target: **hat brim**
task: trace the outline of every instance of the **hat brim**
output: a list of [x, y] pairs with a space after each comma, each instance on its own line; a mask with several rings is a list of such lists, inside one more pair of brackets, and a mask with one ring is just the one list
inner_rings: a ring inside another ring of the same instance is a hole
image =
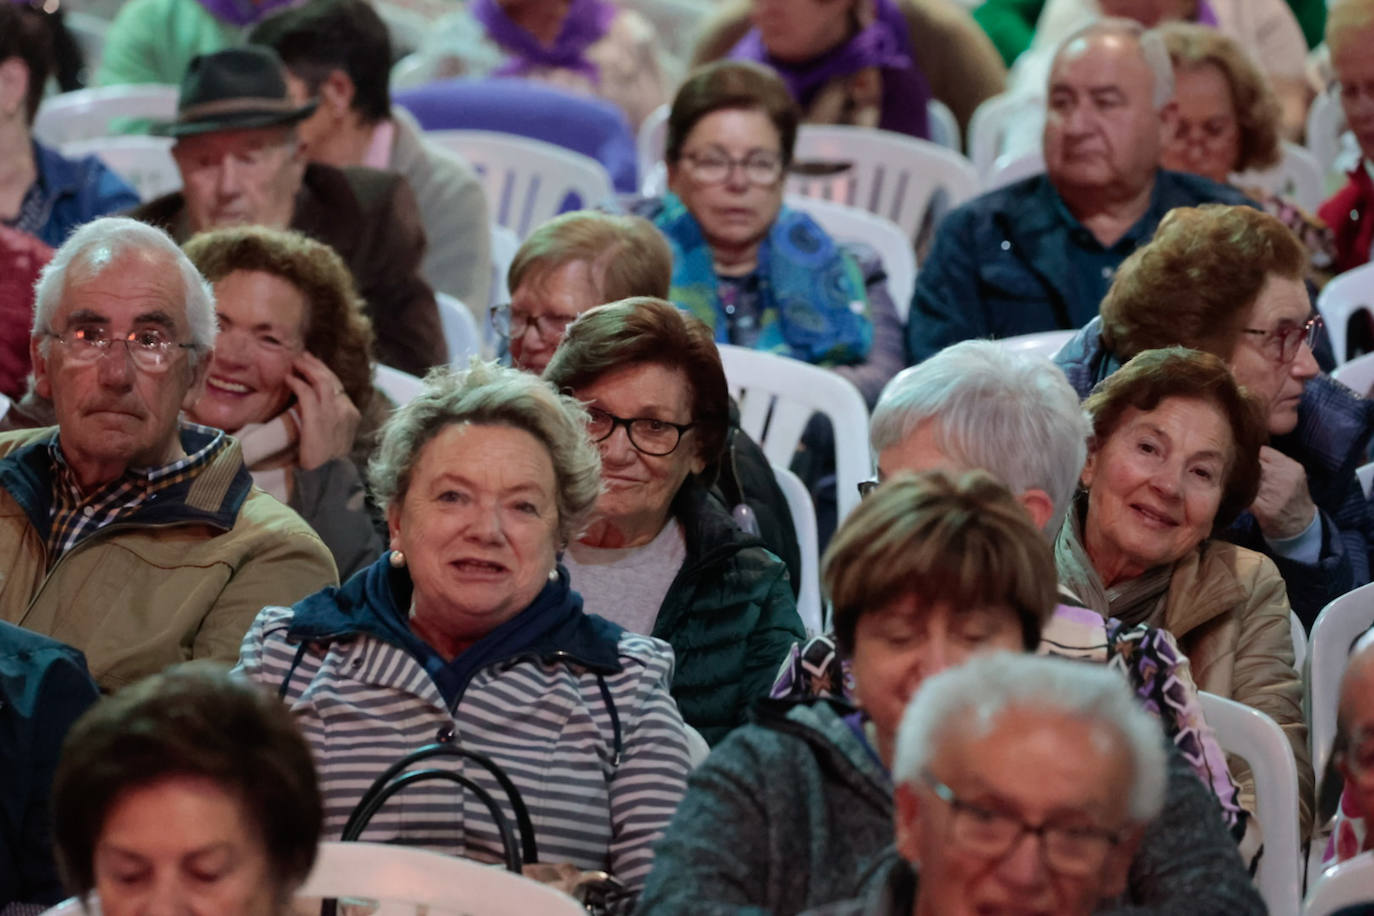
[[296, 110], [287, 112], [250, 112], [226, 113], [216, 117], [208, 117], [185, 121], [180, 120], [153, 123], [148, 132], [154, 136], [181, 137], [219, 131], [262, 128], [293, 125], [309, 117], [317, 108], [317, 100], [312, 99]]

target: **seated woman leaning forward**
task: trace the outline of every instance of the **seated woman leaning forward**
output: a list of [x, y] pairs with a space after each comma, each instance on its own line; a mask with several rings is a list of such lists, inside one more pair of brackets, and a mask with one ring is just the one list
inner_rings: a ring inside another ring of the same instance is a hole
[[[1274, 718], [1288, 735], [1298, 766], [1303, 831], [1311, 828], [1313, 781], [1302, 709], [1302, 687], [1294, 667], [1289, 606], [1282, 577], [1267, 556], [1210, 538], [1253, 501], [1260, 481], [1260, 446], [1267, 436], [1265, 413], [1258, 400], [1239, 387], [1222, 359], [1199, 351], [1173, 348], [1142, 352], [1098, 386], [1084, 404], [1094, 424], [1089, 455], [1081, 477], [1082, 488], [1055, 545], [1060, 582], [1091, 609], [1129, 624], [1143, 622], [1170, 631], [1190, 661], [1199, 688], [1250, 705]], [[1234, 768], [1245, 808], [1253, 811], [1253, 779], [1245, 769]]]
[[[322, 772], [327, 836], [337, 837], [368, 784], [402, 756], [432, 742], [452, 742], [490, 757], [513, 780], [533, 818], [540, 862], [608, 872], [636, 893], [650, 869], [653, 847], [682, 795], [689, 760], [684, 725], [669, 691], [674, 661], [668, 645], [586, 613], [555, 556], [581, 530], [601, 490], [599, 459], [586, 434], [586, 416], [578, 405], [527, 373], [475, 362], [466, 372], [433, 371], [423, 392], [389, 419], [369, 473], [374, 492], [386, 508], [392, 550], [339, 589], [326, 589], [290, 607], [265, 608], [244, 640], [239, 668], [281, 694], [306, 733]], [[474, 794], [426, 783], [380, 810], [360, 839], [405, 842], [488, 862], [502, 859], [502, 840], [489, 812]], [[508, 819], [514, 815], [498, 782], [486, 769], [466, 762], [461, 771], [499, 801]]]
[[742, 722], [750, 701], [765, 696], [792, 643], [805, 638], [785, 566], [757, 537], [743, 533], [726, 507], [709, 490], [724, 450], [729, 420], [728, 389], [719, 353], [706, 326], [661, 299], [633, 298], [592, 309], [571, 324], [543, 377], [560, 391], [588, 404], [588, 430], [600, 451], [605, 489], [597, 502], [593, 523], [563, 556], [574, 586], [590, 604], [630, 631], [655, 635], [673, 646], [678, 666], [671, 689], [685, 720], [713, 744]]
[[373, 334], [347, 267], [331, 248], [297, 233], [252, 226], [227, 228], [196, 235], [183, 246], [189, 257], [214, 288], [219, 331], [203, 394], [188, 412], [189, 419], [236, 435], [255, 484], [299, 512], [332, 551], [341, 580], [374, 560], [383, 546], [367, 507], [359, 467], [365, 464], [390, 403], [372, 388], [370, 359]]

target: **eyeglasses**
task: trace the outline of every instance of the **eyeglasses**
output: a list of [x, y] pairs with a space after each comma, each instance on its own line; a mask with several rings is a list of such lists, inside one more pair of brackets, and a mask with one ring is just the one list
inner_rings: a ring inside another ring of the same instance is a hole
[[881, 482], [880, 480], [873, 478], [858, 482], [856, 486], [861, 500], [865, 499], [875, 491]]
[[66, 352], [68, 359], [77, 364], [93, 364], [112, 351], [113, 343], [121, 342], [137, 368], [146, 372], [159, 372], [167, 369], [178, 349], [197, 349], [195, 343], [177, 343], [156, 327], [130, 331], [124, 338], [111, 335], [105, 328], [87, 327], [73, 329], [63, 336], [49, 331], [48, 335], [60, 343]]
[[1177, 120], [1173, 133], [1173, 141], [1181, 143], [1187, 143], [1195, 141], [1204, 146], [1213, 146], [1222, 144], [1233, 138], [1236, 133], [1236, 121], [1229, 117], [1216, 117], [1197, 123], [1181, 120]]
[[679, 424], [652, 418], [622, 418], [595, 407], [589, 407], [587, 428], [594, 442], [600, 442], [609, 438], [618, 426], [624, 426], [632, 446], [643, 454], [659, 457], [671, 454], [679, 445], [683, 434], [694, 427], [695, 423]]
[[1098, 827], [1057, 825], [1048, 823], [1032, 826], [1015, 816], [986, 808], [959, 799], [949, 787], [937, 780], [928, 772], [922, 772], [921, 778], [937, 797], [949, 805], [953, 812], [949, 837], [952, 842], [969, 852], [988, 859], [1000, 859], [1012, 851], [1027, 833], [1039, 838], [1044, 865], [1051, 871], [1066, 877], [1084, 877], [1099, 872], [1112, 848], [1120, 842], [1119, 834]]
[[535, 326], [536, 334], [543, 339], [550, 340], [561, 338], [566, 329], [578, 316], [559, 315], [555, 314], [534, 316], [513, 310], [510, 303], [491, 307], [492, 326], [498, 335], [508, 341], [523, 336], [531, 325]]
[[749, 183], [759, 186], [771, 186], [777, 183], [782, 174], [783, 166], [780, 157], [774, 153], [752, 152], [742, 159], [735, 159], [720, 153], [685, 153], [682, 157], [688, 164], [687, 173], [696, 181], [703, 184], [718, 184], [726, 181], [737, 166], [742, 168]]
[[1263, 338], [1259, 345], [1271, 359], [1281, 364], [1292, 362], [1297, 356], [1301, 345], [1305, 344], [1310, 348], [1315, 342], [1318, 330], [1324, 325], [1320, 315], [1309, 318], [1304, 324], [1287, 326], [1271, 330], [1242, 328], [1243, 333]]

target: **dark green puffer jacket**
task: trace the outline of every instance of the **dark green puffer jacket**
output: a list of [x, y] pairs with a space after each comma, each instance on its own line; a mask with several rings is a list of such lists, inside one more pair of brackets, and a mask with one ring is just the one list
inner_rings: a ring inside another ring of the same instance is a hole
[[676, 654], [676, 669], [671, 691], [685, 720], [713, 746], [744, 720], [752, 700], [766, 696], [790, 645], [805, 638], [785, 565], [756, 538], [741, 531], [722, 504], [692, 477], [680, 488], [672, 507], [672, 516], [682, 524], [687, 551], [682, 567], [664, 599], [651, 635], [669, 642]]

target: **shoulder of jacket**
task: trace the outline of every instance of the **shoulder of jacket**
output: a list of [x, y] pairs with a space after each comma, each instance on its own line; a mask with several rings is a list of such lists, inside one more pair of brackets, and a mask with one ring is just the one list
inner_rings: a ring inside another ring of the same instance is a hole
[[292, 509], [258, 487], [253, 486], [240, 507], [234, 526], [235, 532], [241, 534], [257, 534], [263, 537], [308, 538], [328, 553], [316, 531]]

